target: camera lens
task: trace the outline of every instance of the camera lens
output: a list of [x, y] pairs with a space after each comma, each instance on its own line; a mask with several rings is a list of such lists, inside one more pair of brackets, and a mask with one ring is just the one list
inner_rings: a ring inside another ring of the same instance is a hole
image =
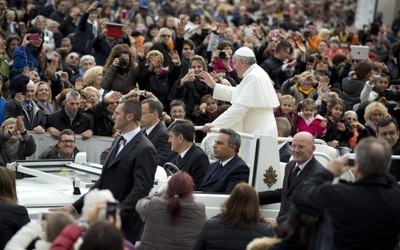
[[119, 66], [124, 67], [128, 65], [128, 60], [125, 58], [120, 57], [119, 60]]

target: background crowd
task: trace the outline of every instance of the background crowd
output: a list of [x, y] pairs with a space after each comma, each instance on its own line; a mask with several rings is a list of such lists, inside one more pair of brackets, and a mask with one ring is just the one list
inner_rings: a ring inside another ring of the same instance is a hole
[[[180, 154], [186, 154], [187, 146], [194, 149], [192, 135], [179, 142], [169, 139], [167, 129], [177, 134], [174, 120], [188, 119], [195, 125], [204, 125], [213, 121], [230, 107], [230, 103], [213, 99], [213, 90], [199, 77], [209, 74], [218, 85], [239, 86], [242, 80], [236, 71], [233, 55], [241, 46], [253, 50], [258, 65], [268, 73], [281, 105], [274, 108], [274, 117], [285, 117], [290, 125], [283, 134], [293, 136], [300, 132], [308, 132], [315, 138], [323, 139], [341, 155], [352, 152], [363, 138], [376, 136], [387, 139], [395, 154], [400, 154], [399, 131], [396, 121], [400, 115], [400, 95], [396, 85], [400, 85], [400, 12], [391, 25], [382, 22], [383, 13], [377, 13], [372, 23], [366, 23], [360, 31], [353, 26], [356, 6], [356, 0], [324, 1], [266, 1], [246, 0], [194, 1], [188, 0], [144, 1], [107, 0], [101, 1], [67, 0], [47, 1], [0, 1], [0, 81], [1, 87], [0, 110], [0, 165], [33, 155], [37, 147], [30, 133], [48, 132], [58, 141], [41, 154], [40, 159], [74, 158], [78, 150], [75, 146], [75, 134], [80, 134], [85, 141], [94, 135], [119, 137], [121, 132], [116, 126], [118, 103], [134, 98], [143, 102], [138, 121], [144, 134], [155, 145], [158, 166], [178, 156], [170, 153], [171, 148]], [[181, 229], [191, 224], [190, 235], [184, 234], [182, 249], [204, 249], [211, 246], [219, 248], [224, 242], [213, 239], [210, 228], [219, 236], [229, 228], [244, 229], [253, 232], [240, 239], [241, 243], [227, 247], [241, 249], [254, 238], [275, 235], [274, 231], [260, 220], [257, 210], [258, 197], [237, 208], [231, 204], [256, 193], [249, 185], [237, 185], [233, 190], [234, 195], [224, 204], [221, 215], [205, 223], [204, 206], [192, 202], [193, 191], [198, 189], [203, 182], [190, 173], [177, 184], [187, 186], [187, 193], [165, 193], [138, 202], [137, 209], [141, 218], [148, 221], [144, 230], [142, 249], [151, 248], [153, 244], [175, 244], [167, 241], [168, 234], [158, 242], [151, 242], [153, 223], [145, 210], [153, 204], [168, 207], [169, 214], [158, 215]], [[46, 222], [48, 227], [54, 223], [58, 228], [46, 233], [47, 250], [55, 239], [52, 249], [70, 249], [65, 240], [72, 237], [76, 240], [86, 234], [80, 249], [91, 249], [88, 244], [111, 244], [116, 249], [133, 248], [114, 227], [99, 221], [107, 202], [116, 201], [111, 193], [97, 199], [93, 208], [83, 207], [82, 212], [92, 225], [67, 226], [73, 219], [61, 214]], [[366, 45], [369, 49], [367, 58], [355, 61], [350, 50], [350, 45]], [[178, 216], [185, 216], [185, 203], [198, 212], [196, 218], [191, 217], [187, 222], [177, 221]], [[115, 242], [102, 242], [97, 238], [100, 231], [114, 236]], [[0, 198], [0, 202], [17, 203], [16, 195], [12, 193]], [[392, 162], [391, 173], [400, 181], [400, 169]], [[195, 141], [200, 143], [206, 133], [196, 131]], [[2, 235], [4, 245], [17, 230]], [[33, 229], [38, 235], [41, 223], [24, 226]], [[122, 223], [113, 217], [112, 221], [119, 229]], [[155, 131], [160, 129], [164, 132], [153, 139]], [[240, 238], [244, 234], [239, 230], [232, 234]], [[60, 233], [65, 226], [58, 241], [52, 232]], [[241, 211], [244, 215], [243, 220], [235, 219]], [[19, 228], [26, 223], [25, 218], [15, 229]], [[110, 149], [101, 157], [104, 162]], [[201, 174], [203, 179], [208, 161]], [[17, 236], [10, 244], [18, 243]], [[388, 116], [394, 119], [387, 123]]]

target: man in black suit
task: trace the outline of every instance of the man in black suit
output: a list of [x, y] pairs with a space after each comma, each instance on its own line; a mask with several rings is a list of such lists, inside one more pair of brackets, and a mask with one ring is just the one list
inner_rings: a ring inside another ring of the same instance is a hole
[[314, 138], [309, 132], [299, 132], [293, 137], [292, 148], [293, 160], [288, 162], [285, 169], [285, 174], [282, 187], [273, 191], [265, 191], [259, 193], [260, 203], [262, 205], [281, 202], [280, 210], [277, 218], [267, 218], [266, 222], [270, 224], [273, 228], [276, 228], [284, 222], [287, 218], [287, 214], [294, 195], [301, 183], [308, 179], [315, 170], [324, 167], [313, 157], [313, 152], [315, 151]]
[[[385, 118], [381, 120], [380, 120], [378, 124], [377, 125], [377, 130], [376, 134], [377, 138], [380, 138], [386, 140], [392, 148], [393, 154], [394, 155], [400, 155], [400, 150], [399, 129], [398, 124], [395, 119], [391, 118]], [[391, 165], [390, 163], [389, 173], [393, 175], [396, 179], [398, 181], [400, 181], [400, 160], [392, 160]]]
[[[117, 107], [112, 117], [115, 123], [115, 128], [121, 131], [123, 135], [114, 141], [111, 147], [110, 153], [105, 161], [100, 178], [91, 189], [109, 189], [115, 198], [120, 203], [119, 207], [122, 224], [122, 230], [126, 239], [133, 243], [140, 238], [140, 234], [143, 222], [136, 211], [135, 207], [138, 200], [148, 195], [153, 186], [154, 178], [157, 166], [157, 154], [153, 145], [140, 131], [139, 122], [141, 120], [142, 112], [140, 101], [133, 99], [129, 99], [120, 103]], [[72, 212], [75, 210], [80, 212], [83, 206], [84, 196], [83, 196], [71, 205], [58, 209], [65, 211]]]
[[[386, 141], [372, 137], [368, 137], [361, 140], [355, 149], [355, 161], [350, 162], [347, 155], [335, 159], [328, 164], [327, 169], [320, 169], [310, 176], [299, 189], [293, 199], [293, 203], [300, 211], [313, 216], [321, 216], [323, 230], [318, 230], [319, 235], [314, 238], [322, 240], [317, 242], [310, 242], [318, 249], [394, 249], [398, 244], [398, 236], [400, 232], [400, 188], [393, 177], [387, 174], [389, 169], [392, 152], [391, 147]], [[356, 181], [351, 183], [342, 182], [332, 185], [333, 177], [338, 177], [344, 172], [349, 170], [350, 166], [354, 174]]]
[[168, 128], [169, 137], [169, 141], [171, 144], [171, 152], [167, 158], [167, 162], [171, 162], [175, 164], [179, 169], [186, 172], [190, 174], [195, 184], [195, 190], [199, 190], [204, 178], [206, 172], [209, 165], [209, 160], [207, 156], [202, 149], [198, 148], [193, 142], [194, 141], [195, 129], [193, 125], [190, 121], [186, 120], [175, 120]]
[[141, 102], [142, 106], [142, 117], [140, 123], [142, 129], [144, 129], [144, 133], [153, 144], [157, 152], [157, 161], [158, 165], [163, 166], [166, 161], [166, 159], [171, 150], [170, 142], [168, 142], [169, 136], [167, 129], [163, 122], [160, 121], [160, 117], [162, 116], [163, 106], [161, 102], [156, 99], [146, 99]]
[[[278, 137], [284, 137], [286, 138], [290, 136], [291, 132], [291, 125], [287, 118], [283, 117], [277, 117], [275, 118], [276, 122], [278, 131]], [[280, 162], [282, 162], [287, 163], [292, 155], [292, 151], [288, 142], [284, 141], [278, 141], [279, 152], [280, 156]]]
[[230, 129], [220, 129], [220, 133], [217, 137], [213, 146], [215, 158], [219, 159], [219, 161], [212, 163], [205, 175], [204, 180], [200, 189], [204, 192], [217, 192], [230, 193], [238, 182], [248, 182], [249, 172], [249, 168], [245, 162], [237, 155], [240, 149], [241, 139], [239, 135], [234, 131]]

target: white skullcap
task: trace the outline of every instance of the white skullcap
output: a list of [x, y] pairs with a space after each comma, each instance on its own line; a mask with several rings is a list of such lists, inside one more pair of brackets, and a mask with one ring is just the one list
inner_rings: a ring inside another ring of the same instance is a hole
[[246, 47], [242, 47], [237, 50], [236, 49], [235, 55], [243, 57], [248, 57], [255, 58], [255, 54], [254, 54], [253, 50], [249, 49], [251, 48]]

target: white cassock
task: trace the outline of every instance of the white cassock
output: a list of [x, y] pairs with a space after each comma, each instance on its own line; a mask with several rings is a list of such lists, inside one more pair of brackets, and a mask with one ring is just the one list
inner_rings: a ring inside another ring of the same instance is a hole
[[254, 63], [251, 67], [244, 72], [242, 82], [236, 87], [234, 87], [217, 84], [214, 89], [213, 98], [216, 99], [230, 102], [232, 105], [216, 119], [212, 123], [213, 126], [217, 128], [230, 128], [238, 132], [242, 132], [252, 134], [257, 134], [270, 135], [277, 138], [277, 128], [273, 112], [273, 108], [279, 106], [279, 101], [269, 76], [261, 67]]

